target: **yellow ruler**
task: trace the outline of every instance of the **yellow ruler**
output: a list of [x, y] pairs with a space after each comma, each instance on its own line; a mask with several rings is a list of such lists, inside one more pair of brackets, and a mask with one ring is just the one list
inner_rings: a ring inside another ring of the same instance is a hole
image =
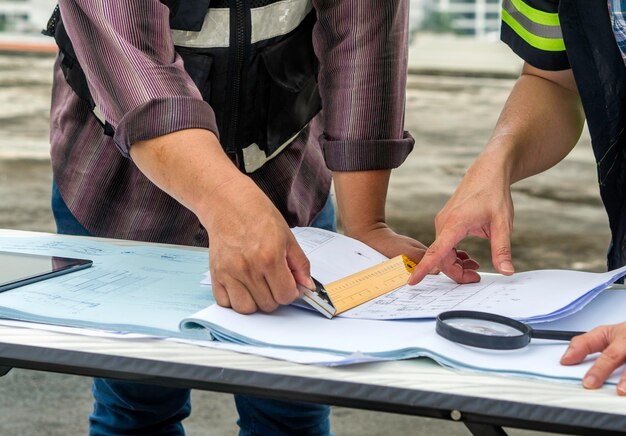
[[416, 264], [405, 256], [401, 255], [336, 281], [323, 285], [316, 283], [317, 290], [303, 289], [303, 299], [329, 318], [339, 314], [405, 285]]
[[409, 277], [416, 265], [409, 259], [405, 256], [401, 255], [393, 258], [380, 264], [361, 271], [336, 281], [329, 283], [324, 286], [328, 295], [336, 310], [335, 316], [339, 314], [396, 289], [406, 284]]

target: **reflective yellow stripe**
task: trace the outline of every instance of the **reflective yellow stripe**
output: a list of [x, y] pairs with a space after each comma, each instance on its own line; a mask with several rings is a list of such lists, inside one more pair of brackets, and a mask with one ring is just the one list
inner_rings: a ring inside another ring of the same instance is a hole
[[538, 49], [546, 51], [565, 51], [565, 45], [562, 38], [547, 38], [538, 36], [532, 33], [525, 28], [518, 22], [504, 9], [502, 9], [502, 20], [512, 28], [515, 32], [519, 36], [530, 45]]
[[559, 16], [557, 13], [540, 11], [539, 9], [536, 9], [531, 6], [529, 6], [521, 0], [510, 0], [517, 9], [519, 11], [533, 21], [538, 24], [544, 24], [547, 26], [560, 26], [559, 20]]
[[524, 15], [531, 20], [539, 24], [547, 25], [552, 26], [560, 26], [560, 21], [557, 13], [551, 13], [539, 10], [532, 7], [527, 4], [521, 0], [510, 0], [513, 5]]

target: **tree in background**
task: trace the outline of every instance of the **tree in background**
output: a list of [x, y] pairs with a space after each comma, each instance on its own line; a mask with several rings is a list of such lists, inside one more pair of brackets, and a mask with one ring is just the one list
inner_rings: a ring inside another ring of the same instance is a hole
[[419, 30], [428, 32], [439, 33], [449, 33], [453, 31], [452, 24], [452, 20], [449, 14], [445, 12], [441, 12], [436, 10], [428, 10], [425, 14], [421, 27]]

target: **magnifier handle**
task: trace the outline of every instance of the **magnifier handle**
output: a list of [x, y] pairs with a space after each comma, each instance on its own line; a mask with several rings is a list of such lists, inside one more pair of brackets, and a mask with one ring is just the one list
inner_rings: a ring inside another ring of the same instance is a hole
[[534, 338], [541, 339], [560, 340], [569, 341], [574, 337], [583, 334], [587, 332], [575, 331], [570, 331], [548, 330], [542, 330], [533, 329], [530, 335]]

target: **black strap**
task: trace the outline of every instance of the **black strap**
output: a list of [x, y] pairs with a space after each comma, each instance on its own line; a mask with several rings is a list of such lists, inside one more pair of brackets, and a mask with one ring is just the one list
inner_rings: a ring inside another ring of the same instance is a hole
[[60, 19], [60, 9], [58, 3], [54, 9], [47, 23], [46, 28], [41, 31], [42, 34], [47, 36], [54, 37], [57, 24]]

